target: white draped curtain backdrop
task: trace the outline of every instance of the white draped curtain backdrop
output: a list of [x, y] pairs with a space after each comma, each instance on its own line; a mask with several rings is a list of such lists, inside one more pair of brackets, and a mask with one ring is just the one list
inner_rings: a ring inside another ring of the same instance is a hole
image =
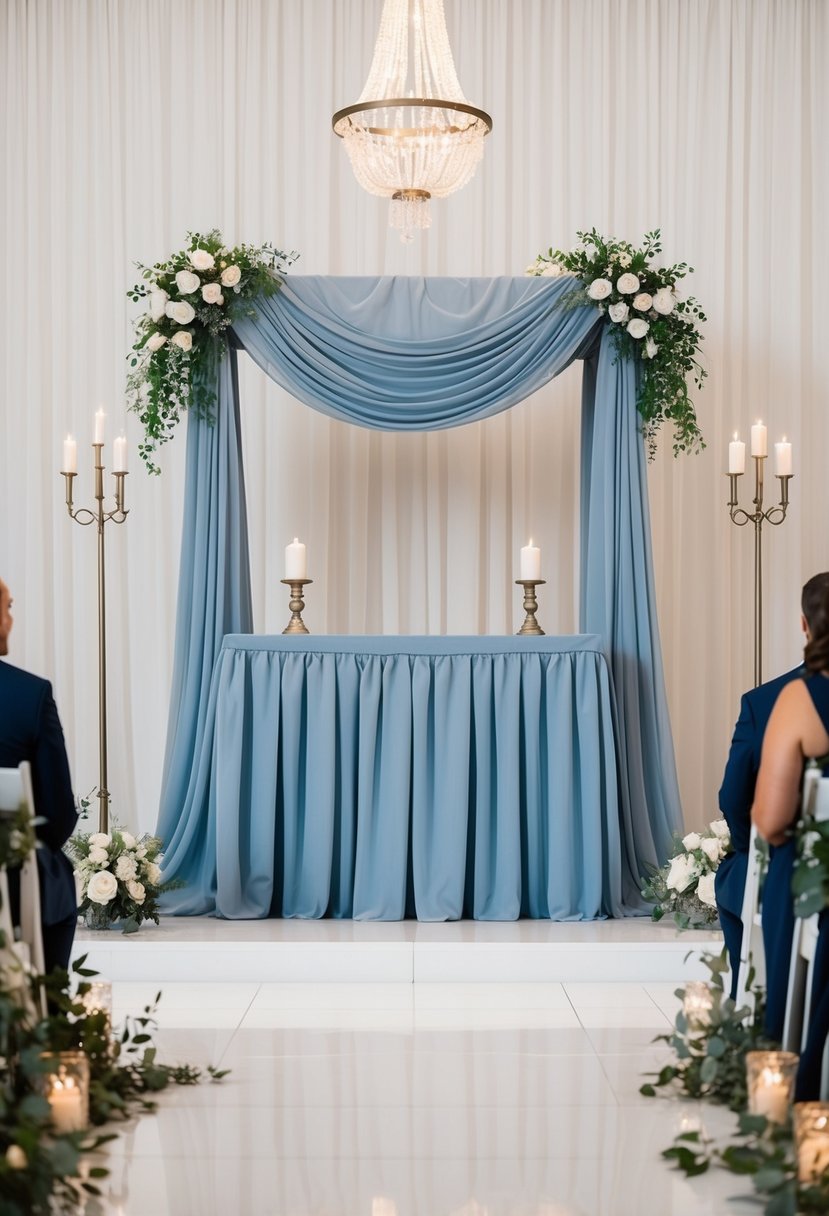
[[[632, 240], [661, 225], [667, 261], [685, 259], [696, 268], [688, 286], [708, 311], [704, 357], [710, 378], [697, 403], [708, 449], [675, 462], [665, 441], [649, 475], [658, 603], [684, 813], [689, 826], [711, 819], [738, 701], [752, 679], [753, 538], [727, 520], [726, 441], [758, 418], [796, 445], [790, 518], [765, 539], [765, 671], [769, 676], [795, 665], [800, 655], [798, 600], [802, 580], [829, 565], [829, 421], [826, 358], [817, 358], [825, 323], [829, 4], [816, 0], [445, 0], [459, 77], [469, 99], [495, 117], [483, 164], [467, 189], [433, 206], [433, 229], [405, 247], [387, 227], [387, 203], [360, 190], [330, 125], [332, 112], [356, 99], [368, 71], [382, 0], [6, 0], [0, 9], [0, 181], [2, 389], [0, 432], [0, 569], [17, 601], [11, 660], [53, 678], [79, 795], [97, 782], [96, 538], [66, 517], [60, 441], [70, 431], [80, 439], [76, 501], [91, 505], [92, 416], [103, 405], [110, 438], [125, 428], [134, 455], [140, 428], [123, 406], [135, 260], [150, 263], [183, 245], [186, 231], [219, 226], [229, 241], [272, 241], [302, 251], [297, 273], [475, 275], [519, 274], [541, 248], [570, 245], [585, 226]], [[288, 398], [242, 357], [241, 381], [256, 631], [278, 633], [287, 621], [283, 548], [295, 534], [309, 546], [308, 624], [314, 633], [510, 633], [521, 623], [517, 550], [531, 538], [543, 548], [540, 620], [550, 633], [576, 629], [580, 370], [577, 366], [528, 402], [485, 423], [430, 435], [379, 434], [332, 422]], [[184, 428], [153, 480], [132, 456], [127, 524], [107, 531], [110, 781], [115, 817], [135, 830], [155, 826], [170, 682], [183, 485]]]

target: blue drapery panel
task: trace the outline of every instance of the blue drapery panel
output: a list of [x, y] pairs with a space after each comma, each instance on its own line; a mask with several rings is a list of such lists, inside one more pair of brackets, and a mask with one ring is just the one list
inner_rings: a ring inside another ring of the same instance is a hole
[[[582, 628], [600, 634], [609, 650], [617, 698], [622, 823], [620, 869], [626, 906], [638, 904], [638, 878], [647, 862], [662, 861], [681, 819], [655, 617], [643, 447], [635, 409], [635, 367], [617, 358], [605, 326], [593, 307], [571, 307], [564, 301], [573, 284], [569, 279], [499, 278], [495, 279], [337, 278], [292, 276], [276, 296], [257, 302], [257, 315], [236, 325], [236, 339], [271, 376], [298, 398], [332, 416], [370, 427], [394, 430], [436, 429], [486, 417], [527, 397], [576, 358], [589, 354], [601, 334], [600, 355], [585, 377], [585, 417], [582, 459]], [[225, 574], [235, 567], [247, 576], [243, 481], [238, 449], [238, 391], [231, 364], [224, 363], [218, 380], [217, 431], [206, 437], [207, 424], [191, 414], [188, 420], [188, 463], [173, 698], [159, 828], [167, 844], [166, 873], [198, 886], [211, 870], [208, 807], [197, 770], [211, 761], [204, 748], [211, 673], [219, 651], [221, 634], [250, 630], [249, 601], [229, 584]], [[216, 501], [196, 509], [211, 487], [224, 488], [227, 516]], [[196, 583], [204, 569], [211, 571], [203, 605]]]
[[228, 636], [214, 670], [204, 742], [212, 763], [200, 766], [212, 868], [203, 867], [197, 883], [170, 897], [174, 910], [191, 913], [213, 910], [228, 918], [283, 916], [395, 920], [414, 913], [420, 920], [549, 918], [563, 920], [621, 914], [620, 825], [611, 679], [599, 638], [330, 637], [320, 638]]

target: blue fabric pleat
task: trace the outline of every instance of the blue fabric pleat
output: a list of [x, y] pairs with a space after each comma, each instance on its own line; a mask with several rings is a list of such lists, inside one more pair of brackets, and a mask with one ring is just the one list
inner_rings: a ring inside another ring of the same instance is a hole
[[[272, 676], [279, 672], [279, 699], [262, 701], [263, 721], [240, 720], [238, 689], [230, 696], [219, 652], [223, 635], [252, 631], [250, 587], [235, 352], [218, 364], [215, 426], [190, 413], [173, 688], [158, 829], [166, 848], [165, 875], [185, 880], [188, 889], [167, 896], [169, 910], [241, 916], [267, 915], [385, 917], [415, 911], [422, 918], [586, 915], [584, 908], [639, 910], [639, 875], [666, 855], [681, 818], [655, 608], [644, 451], [636, 410], [636, 368], [614, 351], [597, 310], [572, 303], [573, 279], [290, 278], [276, 296], [256, 301], [255, 314], [236, 323], [234, 340], [292, 394], [328, 415], [364, 426], [393, 430], [433, 430], [487, 417], [528, 396], [578, 357], [585, 357], [582, 444], [581, 629], [600, 635], [611, 669], [593, 677], [612, 705], [611, 721], [601, 721], [615, 742], [616, 767], [585, 771], [578, 755], [544, 753], [544, 739], [560, 729], [581, 748], [596, 723], [583, 714], [581, 684], [563, 704], [544, 695], [549, 673], [518, 671], [511, 655], [420, 670], [407, 661], [368, 659], [359, 671], [335, 669], [333, 697], [327, 670], [286, 670], [284, 656], [271, 658]], [[468, 749], [477, 759], [468, 772], [446, 748], [446, 724], [466, 697], [470, 704]], [[254, 773], [263, 731], [271, 731], [279, 750], [279, 768], [260, 783]], [[229, 796], [250, 784], [252, 794], [238, 814], [256, 816], [231, 828], [236, 854], [225, 851]], [[309, 766], [302, 742], [318, 731], [333, 742], [324, 766]], [[453, 790], [438, 825], [450, 857], [435, 853], [437, 789]], [[601, 822], [580, 813], [599, 796], [616, 808]], [[414, 739], [430, 759], [415, 779], [410, 772]], [[412, 682], [408, 710], [394, 693], [401, 680]], [[328, 855], [317, 847], [320, 832], [329, 838]], [[334, 726], [317, 707], [325, 698]], [[270, 869], [263, 856], [276, 854], [280, 863]]]

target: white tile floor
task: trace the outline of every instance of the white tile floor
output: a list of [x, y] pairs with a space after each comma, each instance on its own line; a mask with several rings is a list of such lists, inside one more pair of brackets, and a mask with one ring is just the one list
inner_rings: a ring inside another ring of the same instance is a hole
[[[161, 1097], [158, 1113], [129, 1124], [104, 1155], [112, 1174], [104, 1183], [106, 1216], [639, 1216], [703, 1216], [756, 1211], [742, 1199], [751, 1188], [729, 1175], [715, 1174], [690, 1182], [662, 1165], [659, 1154], [678, 1130], [701, 1118], [709, 1131], [730, 1131], [734, 1121], [727, 1112], [674, 1100], [641, 1098], [642, 1075], [666, 1058], [652, 1038], [670, 1025], [674, 983], [409, 984], [164, 983], [157, 1042], [165, 1059], [232, 1068], [223, 1083], [176, 1089]], [[114, 1015], [136, 1012], [157, 992], [159, 984], [117, 982]]]

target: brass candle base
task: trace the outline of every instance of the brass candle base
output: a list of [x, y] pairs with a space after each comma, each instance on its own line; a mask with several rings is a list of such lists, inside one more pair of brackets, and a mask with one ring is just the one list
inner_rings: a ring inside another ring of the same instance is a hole
[[310, 634], [302, 619], [302, 611], [305, 605], [303, 590], [305, 585], [310, 584], [313, 580], [307, 579], [281, 579], [282, 583], [289, 586], [291, 590], [291, 597], [289, 601], [289, 607], [292, 614], [288, 626], [282, 631], [283, 635], [290, 634]]
[[518, 636], [524, 635], [545, 636], [545, 632], [538, 624], [535, 614], [538, 606], [535, 588], [547, 581], [542, 579], [534, 580], [528, 580], [518, 579], [515, 583], [524, 587], [524, 597], [523, 606], [526, 614], [524, 622], [518, 632]]

